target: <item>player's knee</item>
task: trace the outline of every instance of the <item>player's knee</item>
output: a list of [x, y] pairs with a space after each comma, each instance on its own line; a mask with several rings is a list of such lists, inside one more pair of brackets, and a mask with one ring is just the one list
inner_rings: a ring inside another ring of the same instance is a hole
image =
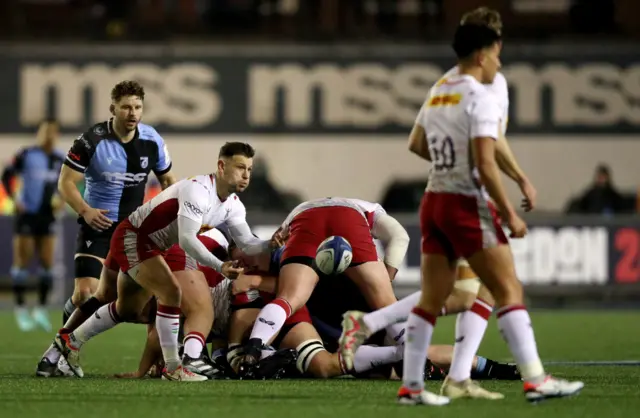
[[301, 375], [310, 374], [318, 378], [327, 378], [332, 377], [331, 371], [326, 362], [324, 361], [319, 361], [318, 355], [324, 352], [324, 353], [328, 354], [322, 342], [317, 339], [311, 339], [305, 341], [297, 346], [296, 350], [298, 354], [298, 358], [296, 362], [296, 366]]
[[523, 288], [521, 283], [517, 280], [509, 280], [502, 283], [500, 287], [495, 291], [493, 295], [497, 306], [504, 306], [518, 304], [522, 304], [524, 299]]
[[98, 285], [98, 280], [90, 277], [85, 277], [83, 278], [77, 278], [75, 281], [74, 291], [72, 297], [72, 301], [75, 306], [79, 306], [88, 300], [97, 289]]

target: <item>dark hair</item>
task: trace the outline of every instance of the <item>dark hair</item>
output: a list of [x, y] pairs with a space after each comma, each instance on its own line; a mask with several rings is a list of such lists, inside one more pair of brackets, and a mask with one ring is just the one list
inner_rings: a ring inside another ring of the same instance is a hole
[[253, 158], [255, 154], [255, 151], [253, 147], [247, 143], [237, 142], [226, 142], [220, 149], [219, 154], [219, 158], [230, 158], [237, 155], [242, 155], [248, 158]]
[[475, 52], [489, 47], [501, 39], [500, 35], [494, 30], [485, 25], [473, 24], [462, 24], [457, 27], [454, 37], [453, 48], [456, 54], [459, 59], [465, 59], [469, 57]]
[[124, 97], [129, 96], [136, 96], [143, 100], [144, 100], [145, 93], [144, 89], [142, 85], [136, 81], [125, 80], [115, 85], [111, 92], [111, 99], [116, 102], [117, 102]]
[[500, 14], [498, 11], [485, 7], [480, 7], [478, 8], [466, 13], [462, 17], [460, 23], [461, 25], [470, 24], [484, 25], [492, 29], [501, 35], [503, 26]]

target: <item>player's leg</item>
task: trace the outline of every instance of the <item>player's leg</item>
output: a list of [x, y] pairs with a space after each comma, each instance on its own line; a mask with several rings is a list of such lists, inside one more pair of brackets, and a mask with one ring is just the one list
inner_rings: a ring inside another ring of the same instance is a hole
[[[520, 380], [521, 377], [516, 366], [512, 364], [502, 363], [482, 356], [476, 355], [473, 360], [472, 364], [471, 375], [472, 379], [484, 380], [488, 379], [505, 380]], [[454, 347], [450, 345], [433, 345], [429, 347], [428, 358], [435, 366], [444, 370], [448, 371], [453, 361]]]
[[297, 356], [296, 367], [301, 374], [318, 378], [329, 378], [339, 376], [345, 374], [338, 354], [329, 353], [325, 348], [320, 336], [311, 323], [307, 322], [299, 322], [288, 331], [279, 345], [280, 348], [294, 348], [297, 352]]
[[210, 290], [203, 273], [198, 270], [183, 270], [173, 271], [182, 291], [181, 311], [185, 318], [183, 326], [183, 342], [184, 352], [182, 360], [183, 367], [190, 370], [194, 373], [208, 377], [214, 370], [209, 361], [204, 361], [202, 356], [207, 336], [212, 328], [214, 317], [213, 304]]
[[228, 332], [227, 361], [236, 374], [238, 373], [244, 353], [243, 343], [250, 333], [256, 318], [264, 304], [260, 298], [250, 302], [241, 304], [234, 304], [233, 312], [230, 318]]
[[113, 328], [121, 322], [132, 322], [139, 319], [152, 294], [139, 285], [126, 274], [120, 273], [118, 277], [118, 297], [116, 301], [103, 306], [72, 332], [58, 334], [55, 340], [56, 344], [72, 370], [78, 377], [82, 377], [83, 373], [80, 364], [80, 350], [91, 339]]
[[443, 385], [443, 393], [447, 393], [454, 398], [459, 391], [454, 387], [450, 392], [446, 385], [467, 381], [471, 375], [472, 365], [486, 330], [489, 318], [494, 306], [479, 297], [480, 285], [475, 273], [470, 267], [466, 261], [460, 261], [457, 285], [466, 289], [469, 296], [473, 296], [473, 302], [469, 309], [458, 314], [456, 324], [454, 354], [447, 379]]
[[[26, 283], [28, 276], [27, 266], [34, 254], [34, 239], [33, 235], [20, 233], [20, 230], [27, 230], [22, 227], [13, 238], [13, 262], [11, 270], [12, 286], [14, 297], [15, 308], [14, 308], [17, 325], [21, 331], [31, 331], [36, 325], [32, 319], [26, 306], [25, 296], [26, 290]], [[26, 222], [24, 215], [20, 217], [21, 226]]]
[[35, 246], [38, 254], [40, 266], [38, 281], [38, 305], [33, 312], [33, 317], [35, 322], [46, 331], [51, 331], [52, 326], [48, 316], [47, 308], [48, 298], [52, 287], [53, 277], [52, 271], [54, 264], [54, 258], [56, 238], [53, 234], [49, 233], [50, 224], [46, 223], [47, 230], [35, 237]]

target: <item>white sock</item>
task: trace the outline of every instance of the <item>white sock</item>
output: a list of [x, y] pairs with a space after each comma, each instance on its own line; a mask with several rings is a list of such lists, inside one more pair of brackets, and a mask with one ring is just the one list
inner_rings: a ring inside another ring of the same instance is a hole
[[359, 373], [370, 370], [378, 366], [397, 362], [402, 359], [404, 348], [397, 346], [385, 346], [381, 347], [365, 345], [361, 345], [355, 352], [354, 367], [354, 372]]
[[291, 313], [290, 305], [284, 299], [278, 298], [266, 305], [260, 312], [254, 324], [250, 338], [258, 338], [265, 344], [278, 333]]
[[94, 337], [114, 327], [121, 322], [121, 321], [116, 311], [115, 302], [100, 307], [100, 308], [84, 322], [73, 331], [70, 335], [73, 347], [79, 348], [85, 343]]
[[497, 311], [498, 322], [498, 326], [512, 353], [524, 380], [533, 383], [541, 383], [545, 377], [545, 372], [537, 351], [537, 347], [533, 330], [529, 314], [523, 305], [512, 305], [503, 307]]
[[478, 350], [486, 330], [492, 310], [492, 306], [477, 298], [472, 307], [469, 311], [458, 314], [457, 318], [455, 336], [456, 337], [452, 363], [448, 373], [448, 376], [455, 381], [460, 382], [470, 379], [473, 361]]
[[433, 334], [436, 318], [416, 307], [409, 316], [406, 327], [407, 333], [404, 349], [403, 378], [403, 386], [412, 391], [422, 390], [424, 387], [424, 373], [427, 357], [427, 351]]
[[363, 320], [368, 329], [373, 333], [386, 328], [390, 325], [406, 321], [411, 311], [417, 304], [422, 293], [418, 291], [390, 305], [370, 313], [364, 315]]
[[179, 307], [174, 307], [158, 304], [155, 323], [167, 371], [172, 373], [182, 364], [179, 356], [178, 339], [180, 316], [181, 311]]
[[277, 352], [274, 350], [261, 350], [261, 356], [260, 360], [262, 360], [271, 356]]
[[394, 324], [386, 327], [386, 335], [392, 338], [396, 345], [400, 345], [404, 344], [405, 338], [405, 330], [406, 322], [402, 321], [404, 322]]
[[190, 332], [185, 336], [183, 340], [184, 350], [184, 354], [194, 359], [200, 358], [203, 348], [205, 344], [205, 339], [202, 333], [196, 332]]
[[58, 361], [61, 355], [60, 351], [58, 350], [56, 346], [52, 343], [43, 355], [42, 357], [47, 359], [53, 364], [57, 364]]

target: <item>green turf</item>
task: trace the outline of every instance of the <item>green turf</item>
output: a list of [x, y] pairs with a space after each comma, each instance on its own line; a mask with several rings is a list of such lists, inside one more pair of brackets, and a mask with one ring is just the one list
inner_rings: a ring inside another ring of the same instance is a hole
[[[204, 416], [208, 417], [257, 418], [372, 417], [396, 418], [401, 417], [444, 417], [467, 418], [498, 417], [503, 418], [552, 417], [607, 418], [640, 416], [640, 367], [549, 367], [557, 376], [583, 379], [587, 385], [582, 394], [572, 399], [548, 401], [539, 405], [529, 405], [522, 399], [520, 382], [486, 383], [487, 388], [503, 391], [508, 397], [502, 401], [457, 401], [443, 408], [403, 407], [395, 405], [394, 397], [398, 382], [368, 381], [350, 379], [254, 382], [240, 381], [216, 381], [190, 384], [152, 380], [134, 381], [109, 378], [112, 373], [134, 370], [145, 334], [142, 326], [124, 325], [92, 341], [83, 353], [84, 379], [68, 378], [39, 379], [34, 377], [34, 369], [40, 355], [49, 343], [52, 336], [42, 332], [18, 333], [10, 313], [0, 313], [0, 333], [3, 337], [0, 352], [0, 417], [74, 417], [101, 418], [133, 415], [137, 418], [183, 417]], [[621, 360], [640, 359], [640, 313], [617, 313], [550, 312], [534, 314], [534, 321], [541, 354], [545, 360]], [[509, 354], [492, 323], [481, 353], [495, 359], [509, 359]], [[442, 343], [451, 341], [453, 334], [453, 321], [449, 319], [440, 321], [435, 341]], [[428, 386], [435, 390], [438, 383], [430, 382]]]

